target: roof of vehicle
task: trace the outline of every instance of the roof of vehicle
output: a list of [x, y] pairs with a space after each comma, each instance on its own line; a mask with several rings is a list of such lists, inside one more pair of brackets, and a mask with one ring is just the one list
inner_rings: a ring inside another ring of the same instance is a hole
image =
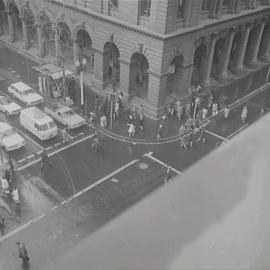
[[0, 132], [1, 132], [7, 129], [11, 128], [12, 127], [8, 124], [4, 122], [0, 122]]
[[26, 114], [37, 121], [40, 124], [49, 122], [53, 121], [53, 119], [45, 113], [41, 111], [41, 110], [36, 107], [31, 107], [21, 110], [21, 114], [24, 113]]
[[11, 86], [16, 88], [22, 91], [28, 90], [33, 88], [31, 87], [26, 84], [22, 82], [18, 82], [16, 83], [11, 84]]
[[58, 103], [53, 103], [55, 104], [49, 105], [46, 107], [55, 112], [63, 112], [70, 111], [72, 110], [68, 107]]

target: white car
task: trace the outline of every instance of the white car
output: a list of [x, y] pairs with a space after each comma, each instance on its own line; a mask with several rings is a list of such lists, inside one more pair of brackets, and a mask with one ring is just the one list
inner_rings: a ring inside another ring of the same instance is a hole
[[6, 96], [0, 96], [0, 110], [8, 115], [13, 115], [19, 113], [21, 109], [21, 106], [20, 106], [11, 100]]
[[14, 97], [15, 97], [24, 103], [28, 106], [32, 105], [36, 105], [42, 103], [44, 100], [44, 98], [40, 95], [35, 92], [31, 87], [27, 85], [22, 82], [12, 83], [8, 88], [8, 92]]
[[50, 105], [44, 108], [45, 112], [57, 121], [65, 126], [70, 129], [73, 129], [81, 126], [86, 124], [86, 120], [82, 117], [74, 112], [73, 110], [68, 107], [58, 103]]
[[13, 128], [8, 124], [4, 122], [0, 122], [0, 145], [4, 147], [7, 150], [5, 151], [10, 151], [21, 148], [22, 147], [25, 145], [25, 140], [16, 132], [14, 128]]

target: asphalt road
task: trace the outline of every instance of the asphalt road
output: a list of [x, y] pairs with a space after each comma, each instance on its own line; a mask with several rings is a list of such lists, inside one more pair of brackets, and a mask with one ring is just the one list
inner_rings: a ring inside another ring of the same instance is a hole
[[[9, 270], [21, 269], [21, 265], [16, 253], [15, 241], [20, 240], [24, 241], [29, 249], [31, 260], [31, 269], [38, 269], [53, 260], [60, 256], [86, 236], [92, 233], [115, 217], [159, 187], [164, 186], [164, 178], [167, 166], [171, 166], [171, 175], [180, 174], [223, 142], [230, 143], [229, 140], [251, 124], [261, 116], [260, 111], [263, 106], [266, 113], [269, 109], [269, 91], [265, 91], [241, 104], [231, 111], [229, 119], [225, 120], [222, 115], [213, 119], [207, 129], [206, 144], [195, 142], [192, 149], [181, 149], [178, 140], [170, 143], [147, 144], [132, 144], [106, 137], [102, 137], [102, 148], [100, 153], [95, 153], [90, 146], [92, 130], [86, 128], [70, 134], [73, 138], [67, 145], [62, 145], [60, 133], [56, 138], [47, 142], [41, 142], [21, 128], [18, 122], [18, 116], [7, 117], [0, 112], [0, 119], [9, 123], [17, 129], [28, 142], [24, 149], [12, 153], [12, 158], [17, 162], [18, 168], [16, 175], [22, 198], [22, 208], [20, 214], [16, 213], [13, 203], [0, 198], [0, 205], [1, 213], [7, 217], [7, 227], [5, 233], [0, 240], [0, 269]], [[41, 172], [39, 168], [39, 152], [45, 148], [49, 150], [52, 166]], [[241, 111], [245, 103], [249, 108], [248, 125], [243, 125], [240, 120]], [[6, 94], [7, 85], [13, 82], [12, 76], [1, 82], [0, 89]], [[51, 100], [46, 100], [47, 105]]]

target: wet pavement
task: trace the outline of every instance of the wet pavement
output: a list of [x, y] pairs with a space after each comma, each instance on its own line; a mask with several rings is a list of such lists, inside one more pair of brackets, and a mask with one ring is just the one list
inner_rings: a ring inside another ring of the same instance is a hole
[[[103, 135], [101, 152], [97, 153], [90, 147], [93, 130], [87, 127], [69, 134], [74, 137], [67, 145], [61, 144], [61, 138], [60, 134], [53, 140], [46, 142], [40, 142], [21, 128], [18, 122], [18, 116], [8, 118], [0, 112], [0, 119], [9, 123], [18, 129], [27, 142], [25, 149], [11, 153], [12, 157], [16, 162], [19, 188], [22, 195], [22, 210], [20, 215], [16, 215], [11, 202], [0, 201], [6, 203], [5, 207], [0, 207], [7, 217], [8, 222], [4, 237], [0, 238], [0, 269], [9, 270], [22, 269], [16, 254], [15, 245], [16, 240], [23, 240], [29, 248], [31, 259], [31, 269], [37, 269], [57, 257], [62, 255], [86, 236], [93, 233], [103, 225], [135, 203], [159, 187], [164, 186], [164, 177], [168, 166], [172, 167], [172, 176], [177, 173], [181, 173], [212, 151], [223, 142], [229, 143], [228, 141], [261, 117], [261, 107], [268, 113], [270, 101], [270, 91], [267, 89], [246, 101], [238, 104], [231, 110], [229, 118], [225, 120], [222, 114], [212, 119], [210, 124], [207, 128], [206, 143], [196, 142], [199, 134], [195, 135], [193, 149], [180, 148], [179, 138], [175, 137], [173, 140], [150, 143], [144, 142], [129, 142], [123, 141], [120, 135], [126, 137], [124, 128], [125, 120], [119, 122], [118, 135], [110, 137]], [[40, 170], [39, 153], [43, 148], [47, 148], [53, 165], [42, 172]], [[156, 134], [154, 127], [155, 123], [151, 122], [144, 133], [139, 136], [145, 139], [152, 139]], [[243, 125], [240, 120], [241, 111], [244, 105], [248, 105], [248, 125]], [[0, 83], [1, 89], [6, 95], [7, 85], [13, 82], [14, 77], [10, 76]], [[170, 118], [169, 126], [178, 131], [180, 122]], [[44, 105], [40, 106], [42, 110]]]

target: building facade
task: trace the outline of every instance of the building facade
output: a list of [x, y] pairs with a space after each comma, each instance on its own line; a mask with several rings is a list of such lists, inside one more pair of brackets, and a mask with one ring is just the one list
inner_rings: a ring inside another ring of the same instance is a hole
[[53, 55], [58, 63], [63, 59], [72, 65], [78, 60], [87, 59], [87, 72], [92, 74], [93, 88], [102, 95], [107, 87], [112, 87], [123, 92], [126, 101], [132, 104], [143, 104], [147, 115], [156, 118], [163, 112], [166, 105], [174, 98], [185, 101], [189, 99], [194, 88], [199, 84], [208, 90], [217, 82], [223, 83], [230, 78], [234, 79], [251, 69], [259, 69], [262, 62], [270, 61], [270, 0], [88, 0], [0, 0], [0, 33], [9, 33], [11, 41], [22, 40], [26, 51], [31, 45], [39, 49], [39, 56], [43, 57], [48, 54]]

